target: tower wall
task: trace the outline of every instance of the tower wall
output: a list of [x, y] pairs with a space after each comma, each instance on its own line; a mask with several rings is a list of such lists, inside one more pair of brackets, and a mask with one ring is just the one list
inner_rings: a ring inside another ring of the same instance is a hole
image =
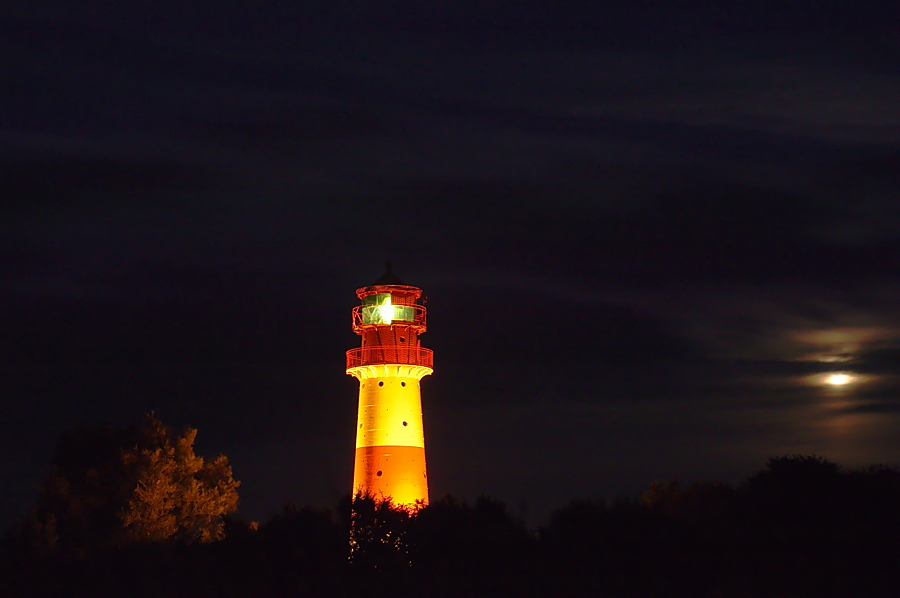
[[428, 504], [428, 494], [420, 388], [420, 380], [432, 372], [431, 368], [418, 365], [376, 364], [348, 368], [347, 373], [357, 378], [360, 382], [353, 492], [362, 492], [381, 500], [390, 499], [393, 504], [400, 506], [412, 506], [417, 503]]

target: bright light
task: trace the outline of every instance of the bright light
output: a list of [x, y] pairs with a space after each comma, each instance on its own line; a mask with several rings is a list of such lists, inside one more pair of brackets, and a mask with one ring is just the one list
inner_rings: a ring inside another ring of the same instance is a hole
[[842, 386], [847, 384], [851, 382], [855, 379], [853, 376], [843, 373], [837, 373], [829, 375], [825, 378], [825, 382], [830, 385], [837, 386]]
[[382, 322], [387, 324], [391, 324], [394, 318], [395, 311], [393, 306], [391, 303], [390, 295], [386, 298], [386, 302], [378, 306], [379, 315]]

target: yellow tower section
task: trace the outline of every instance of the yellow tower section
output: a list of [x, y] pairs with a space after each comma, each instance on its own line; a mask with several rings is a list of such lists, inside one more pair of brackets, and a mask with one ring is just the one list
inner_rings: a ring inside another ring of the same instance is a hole
[[353, 309], [353, 330], [362, 337], [362, 346], [347, 352], [347, 372], [359, 381], [359, 403], [357, 424], [353, 493], [362, 493], [380, 500], [390, 500], [395, 506], [411, 506], [428, 503], [428, 496], [420, 386], [421, 379], [433, 371], [433, 352], [420, 346], [419, 335], [426, 331], [424, 298], [421, 289], [403, 284], [389, 269], [374, 285], [356, 290], [361, 303]]

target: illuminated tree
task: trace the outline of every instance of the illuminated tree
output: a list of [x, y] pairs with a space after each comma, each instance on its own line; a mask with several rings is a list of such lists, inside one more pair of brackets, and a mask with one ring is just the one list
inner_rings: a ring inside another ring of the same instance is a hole
[[[237, 510], [238, 496], [236, 489], [239, 483], [233, 479], [228, 459], [223, 454], [209, 462], [194, 454], [193, 445], [198, 430], [189, 428], [173, 441], [168, 434], [159, 434], [160, 445], [123, 453], [123, 461], [127, 467], [133, 467], [137, 476], [137, 482], [125, 508], [119, 512], [126, 538], [130, 541], [159, 541], [175, 538], [189, 542], [195, 541], [208, 542], [224, 538], [222, 516]], [[163, 426], [156, 419], [154, 425]]]
[[181, 436], [173, 433], [152, 414], [145, 418], [141, 426], [124, 430], [108, 428], [84, 428], [65, 434], [57, 445], [51, 474], [43, 487], [38, 507], [30, 517], [42, 527], [43, 537], [51, 536], [60, 547], [81, 550], [87, 547], [163, 541], [208, 542], [224, 538], [223, 517], [237, 510], [239, 482], [233, 479], [230, 464], [224, 454], [209, 462], [194, 454], [193, 446], [197, 431], [187, 427]]

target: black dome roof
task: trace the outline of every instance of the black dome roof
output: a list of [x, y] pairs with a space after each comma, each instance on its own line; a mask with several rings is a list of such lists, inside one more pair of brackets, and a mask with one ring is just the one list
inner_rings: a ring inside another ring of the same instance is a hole
[[375, 282], [373, 286], [384, 285], [406, 285], [393, 271], [391, 262], [389, 260], [386, 264], [386, 272], [377, 280]]

